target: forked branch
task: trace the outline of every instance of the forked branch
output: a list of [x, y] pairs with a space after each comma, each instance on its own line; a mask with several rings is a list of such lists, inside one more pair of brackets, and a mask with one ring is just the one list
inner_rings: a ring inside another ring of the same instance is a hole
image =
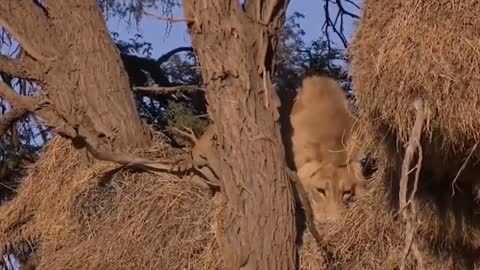
[[[405, 269], [406, 261], [409, 252], [412, 251], [412, 253], [417, 262], [418, 269], [422, 270], [425, 269], [423, 258], [414, 239], [415, 233], [415, 228], [414, 223], [416, 219], [416, 207], [414, 199], [419, 179], [419, 173], [421, 168], [422, 156], [422, 150], [420, 142], [423, 125], [425, 118], [425, 108], [422, 100], [418, 99], [413, 103], [416, 113], [414, 125], [412, 129], [402, 165], [401, 177], [400, 181], [399, 200], [400, 203], [399, 208], [402, 216], [406, 224], [406, 241], [400, 269]], [[407, 195], [410, 169], [411, 163], [416, 151], [418, 154], [418, 161], [417, 159], [414, 187], [410, 196]]]

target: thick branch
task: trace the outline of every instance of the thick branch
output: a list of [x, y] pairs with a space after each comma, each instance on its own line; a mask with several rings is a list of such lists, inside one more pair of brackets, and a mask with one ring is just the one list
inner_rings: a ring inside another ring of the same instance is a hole
[[52, 45], [55, 41], [51, 39], [56, 36], [52, 34], [53, 27], [42, 8], [35, 4], [35, 1], [19, 0], [3, 0], [0, 6], [0, 26], [4, 27], [21, 45], [22, 47], [32, 58], [41, 62], [46, 62], [53, 59], [56, 53]]
[[0, 71], [5, 73], [13, 77], [28, 79], [35, 80], [39, 79], [41, 75], [40, 67], [37, 62], [31, 61], [28, 57], [21, 60], [15, 60], [0, 54]]
[[7, 100], [9, 102], [12, 107], [17, 108], [23, 108], [22, 107], [30, 111], [34, 111], [39, 105], [40, 103], [40, 99], [36, 97], [30, 97], [22, 96], [18, 94], [4, 82], [0, 80], [0, 96]]
[[136, 87], [132, 88], [139, 94], [148, 95], [159, 95], [157, 96], [172, 94], [180, 92], [187, 92], [189, 93], [199, 91], [205, 91], [204, 89], [198, 86], [194, 85], [179, 85], [181, 86], [163, 87], [159, 86], [141, 87]]
[[0, 96], [7, 100], [10, 105], [11, 105], [12, 109], [5, 115], [0, 123], [0, 137], [4, 135], [7, 131], [13, 124], [24, 116], [29, 112], [33, 112], [41, 107], [41, 99], [37, 97], [28, 97], [17, 94], [13, 89], [4, 82], [0, 80]]

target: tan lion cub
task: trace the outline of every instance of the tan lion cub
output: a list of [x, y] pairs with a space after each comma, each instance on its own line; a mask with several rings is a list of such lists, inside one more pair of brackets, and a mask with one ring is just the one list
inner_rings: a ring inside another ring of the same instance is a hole
[[298, 177], [304, 189], [311, 206], [313, 218], [316, 222], [320, 222], [337, 218], [346, 207], [351, 198], [356, 195], [360, 195], [364, 190], [364, 180], [361, 168], [359, 150], [349, 151], [353, 146], [351, 140], [351, 133], [353, 125], [353, 116], [348, 109], [348, 101], [339, 84], [334, 80], [328, 77], [317, 75], [304, 77], [301, 89], [296, 98], [290, 115], [290, 119], [293, 131], [292, 136], [292, 150]]

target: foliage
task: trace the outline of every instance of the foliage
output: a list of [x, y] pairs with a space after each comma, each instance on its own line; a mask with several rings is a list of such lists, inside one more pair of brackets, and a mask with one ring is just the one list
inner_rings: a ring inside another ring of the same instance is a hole
[[339, 49], [334, 48], [328, 49], [328, 41], [321, 36], [307, 44], [305, 40], [305, 32], [302, 30], [298, 21], [305, 17], [301, 14], [296, 12], [286, 19], [284, 28], [280, 31], [279, 44], [275, 55], [276, 71], [273, 77], [273, 80], [279, 90], [284, 91], [295, 91], [300, 85], [301, 78], [306, 71], [314, 70], [328, 74], [346, 84], [346, 90], [350, 88], [348, 76], [344, 68], [340, 65], [344, 60], [343, 52]]
[[128, 54], [143, 55], [147, 57], [151, 57], [152, 53], [152, 44], [149, 42], [144, 41], [142, 35], [138, 34], [135, 34], [134, 37], [129, 39], [128, 41], [129, 42], [118, 39], [120, 35], [116, 32], [112, 32], [111, 34], [113, 42], [115, 43], [120, 52], [124, 54]]
[[180, 5], [180, 2], [176, 0], [96, 0], [106, 18], [116, 17], [126, 19], [130, 22], [133, 18], [137, 24], [142, 17], [143, 13], [146, 9], [154, 9], [161, 8], [163, 13], [166, 15], [171, 15], [172, 9]]
[[[196, 58], [193, 52], [188, 52], [183, 55], [175, 54], [162, 63], [152, 58], [151, 51], [152, 48], [150, 43], [143, 40], [142, 36], [138, 34], [127, 41], [118, 40], [118, 33], [112, 33], [113, 39], [121, 53], [123, 61], [133, 87], [144, 86], [163, 86], [165, 87], [183, 85], [201, 85], [201, 75], [198, 71]], [[163, 131], [176, 142], [183, 145], [185, 142], [182, 137], [176, 136], [176, 133], [171, 132], [172, 128], [182, 129], [186, 127], [193, 129], [196, 133], [200, 133], [207, 124], [207, 120], [203, 117], [197, 117], [206, 114], [205, 100], [203, 91], [194, 93], [154, 95], [136, 95], [135, 99], [142, 118], [155, 129]], [[165, 57], [159, 57], [160, 60]]]

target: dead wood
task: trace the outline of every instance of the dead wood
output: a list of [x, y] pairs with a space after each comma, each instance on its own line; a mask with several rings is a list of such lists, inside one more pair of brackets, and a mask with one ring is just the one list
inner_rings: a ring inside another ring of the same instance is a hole
[[[406, 224], [405, 228], [406, 232], [405, 247], [403, 253], [402, 263], [400, 267], [401, 270], [405, 270], [406, 258], [411, 250], [417, 261], [418, 269], [423, 270], [425, 269], [424, 262], [415, 239], [415, 224], [417, 217], [416, 215], [417, 207], [415, 203], [415, 195], [417, 190], [418, 184], [422, 161], [422, 150], [420, 142], [423, 124], [425, 120], [425, 113], [423, 101], [418, 99], [413, 103], [416, 113], [415, 121], [407, 147], [405, 152], [405, 156], [403, 161], [401, 174], [399, 194], [399, 199], [400, 203], [399, 208], [402, 216]], [[413, 188], [409, 196], [407, 195], [411, 162], [416, 151], [418, 155], [418, 161], [415, 167], [415, 176]]]

